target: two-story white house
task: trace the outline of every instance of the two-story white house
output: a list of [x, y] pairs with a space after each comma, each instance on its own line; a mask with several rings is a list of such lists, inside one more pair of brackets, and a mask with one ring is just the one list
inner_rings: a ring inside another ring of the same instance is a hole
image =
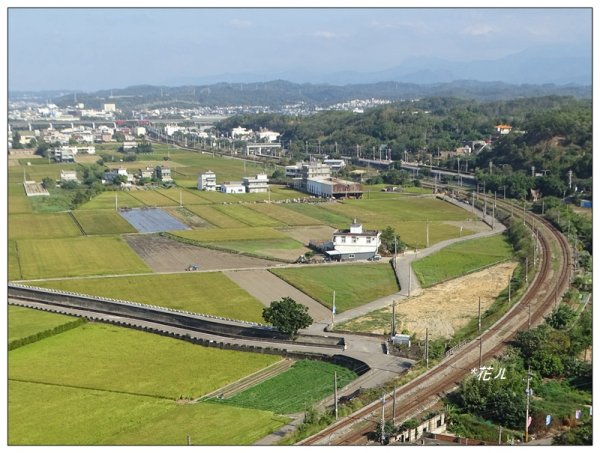
[[266, 174], [258, 174], [253, 177], [243, 177], [242, 183], [246, 188], [246, 193], [261, 193], [268, 192], [268, 178]]
[[372, 258], [376, 255], [381, 244], [380, 236], [382, 232], [375, 230], [363, 230], [362, 224], [357, 223], [356, 218], [350, 226], [350, 229], [336, 230], [333, 234], [333, 241], [334, 250], [325, 251], [333, 260], [342, 261], [364, 259]]
[[217, 191], [216, 177], [215, 173], [210, 170], [204, 173], [203, 173], [198, 176], [198, 181], [197, 186], [198, 190], [209, 191]]

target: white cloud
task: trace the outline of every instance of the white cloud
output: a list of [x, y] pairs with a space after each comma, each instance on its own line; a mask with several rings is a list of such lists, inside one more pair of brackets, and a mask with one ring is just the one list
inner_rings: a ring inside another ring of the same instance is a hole
[[323, 31], [318, 31], [313, 33], [313, 36], [321, 38], [330, 39], [336, 38], [340, 36], [340, 35], [330, 31], [322, 30]]
[[242, 29], [249, 28], [253, 27], [254, 24], [250, 21], [235, 18], [229, 21], [229, 25], [233, 27], [233, 28]]
[[462, 32], [462, 34], [467, 35], [476, 36], [480, 36], [489, 35], [497, 31], [492, 25], [482, 23], [480, 24], [475, 24], [466, 28]]

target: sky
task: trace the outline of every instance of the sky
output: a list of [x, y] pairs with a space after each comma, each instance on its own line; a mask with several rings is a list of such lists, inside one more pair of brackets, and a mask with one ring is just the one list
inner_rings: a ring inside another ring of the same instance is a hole
[[552, 46], [564, 52], [591, 52], [592, 30], [592, 9], [536, 8], [529, 9], [453, 8], [394, 9], [354, 8], [215, 8], [181, 9], [171, 8], [104, 9], [94, 8], [8, 8], [8, 90], [40, 90], [63, 89], [88, 91], [142, 84], [165, 85], [187, 84], [213, 75], [248, 73], [277, 74], [281, 73], [326, 74], [347, 71], [372, 72], [394, 67], [413, 57], [440, 58], [455, 61], [483, 60], [502, 57], [532, 48]]

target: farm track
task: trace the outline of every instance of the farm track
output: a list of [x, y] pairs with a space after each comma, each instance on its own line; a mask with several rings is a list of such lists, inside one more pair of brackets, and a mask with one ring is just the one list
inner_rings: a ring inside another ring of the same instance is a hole
[[194, 400], [193, 402], [198, 402], [219, 396], [225, 399], [263, 382], [282, 373], [290, 368], [294, 363], [294, 361], [289, 359], [284, 359], [268, 367], [234, 382]]
[[[541, 261], [539, 271], [534, 277], [522, 298], [498, 321], [487, 331], [424, 374], [396, 390], [395, 395], [397, 408], [394, 415], [397, 423], [408, 419], [425, 410], [442, 395], [451, 390], [474, 368], [478, 368], [486, 360], [498, 356], [513, 336], [518, 332], [541, 322], [546, 314], [550, 312], [561, 294], [568, 289], [571, 263], [569, 246], [565, 237], [544, 219], [528, 213], [524, 219], [531, 229], [538, 232], [541, 249]], [[393, 392], [385, 396], [385, 403], [380, 400], [372, 403], [322, 431], [300, 442], [299, 445], [321, 445], [325, 444], [346, 445], [364, 445], [368, 443], [367, 434], [373, 431], [376, 422], [380, 420], [381, 406], [385, 404], [385, 413], [390, 415], [392, 408]], [[496, 206], [508, 213], [510, 208], [508, 203], [497, 201]], [[559, 258], [560, 262], [557, 272], [552, 270], [552, 258]], [[557, 245], [560, 251], [557, 257], [552, 257], [552, 243]], [[515, 217], [524, 218], [517, 213]], [[359, 422], [363, 423], [353, 429]]]

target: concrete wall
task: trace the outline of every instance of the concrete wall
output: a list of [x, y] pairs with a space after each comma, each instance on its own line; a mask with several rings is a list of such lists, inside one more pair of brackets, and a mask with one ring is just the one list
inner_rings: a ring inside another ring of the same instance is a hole
[[[247, 338], [257, 340], [268, 340], [286, 343], [292, 343], [286, 335], [271, 327], [221, 318], [207, 319], [194, 314], [181, 311], [173, 311], [165, 308], [123, 301], [119, 301], [47, 289], [9, 285], [7, 295], [34, 301], [39, 301], [51, 304], [128, 317], [206, 333], [235, 338]], [[315, 346], [344, 348], [343, 339], [333, 337], [301, 336], [294, 343]], [[306, 341], [302, 341], [304, 337]]]

